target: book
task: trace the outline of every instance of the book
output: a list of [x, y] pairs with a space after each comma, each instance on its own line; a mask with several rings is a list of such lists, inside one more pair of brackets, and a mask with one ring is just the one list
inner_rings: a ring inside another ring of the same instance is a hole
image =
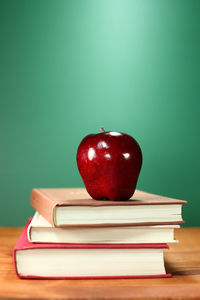
[[109, 227], [111, 226], [103, 227], [85, 227], [87, 226], [77, 227], [57, 228], [50, 224], [43, 216], [36, 212], [27, 229], [28, 239], [30, 242], [39, 243], [90, 243], [94, 244], [105, 243], [121, 243], [119, 244], [128, 243], [170, 243], [177, 242], [174, 238], [174, 228], [179, 228], [179, 225], [165, 225], [143, 226], [121, 226]]
[[16, 273], [20, 278], [36, 278], [59, 279], [67, 278], [71, 279], [102, 278], [123, 278], [146, 277], [169, 277], [171, 274], [167, 274], [164, 266], [163, 251], [168, 248], [167, 244], [95, 244], [39, 244], [30, 243], [27, 238], [27, 231], [30, 221], [29, 220], [13, 250], [14, 262]]
[[33, 189], [30, 202], [33, 208], [37, 211], [50, 223], [55, 227], [76, 226], [103, 226], [152, 225], [159, 225], [180, 224], [184, 223], [181, 212], [182, 210], [182, 205], [187, 203], [186, 201], [160, 196], [136, 190], [132, 198], [126, 201], [117, 201], [95, 200], [91, 198], [85, 189], [81, 188], [50, 188], [46, 189], [42, 188], [40, 189]]

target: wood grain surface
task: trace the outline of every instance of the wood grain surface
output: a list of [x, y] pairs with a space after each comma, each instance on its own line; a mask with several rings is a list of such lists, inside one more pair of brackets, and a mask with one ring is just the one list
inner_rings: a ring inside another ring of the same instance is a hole
[[12, 250], [23, 228], [5, 227], [0, 227], [0, 299], [200, 299], [200, 228], [185, 228], [176, 230], [176, 237], [180, 242], [177, 244], [170, 244], [170, 250], [165, 250], [165, 258], [167, 271], [173, 274], [173, 278], [147, 279], [88, 280], [21, 280], [15, 275], [13, 265], [12, 254]]

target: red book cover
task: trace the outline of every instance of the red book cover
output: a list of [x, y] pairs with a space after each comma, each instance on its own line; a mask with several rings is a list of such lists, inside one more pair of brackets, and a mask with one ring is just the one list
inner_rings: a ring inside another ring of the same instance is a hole
[[118, 279], [127, 278], [146, 278], [167, 277], [171, 277], [171, 274], [146, 275], [139, 276], [135, 276], [130, 275], [126, 276], [102, 276], [72, 277], [53, 277], [25, 276], [21, 276], [18, 272], [17, 268], [16, 255], [16, 250], [43, 249], [123, 249], [158, 249], [169, 248], [167, 244], [62, 244], [58, 243], [56, 244], [48, 243], [42, 244], [29, 242], [27, 236], [27, 228], [30, 223], [32, 218], [30, 218], [27, 223], [13, 250], [13, 256], [15, 271], [19, 278], [30, 279], [30, 278], [39, 279], [43, 278], [48, 279], [99, 279], [114, 278]]

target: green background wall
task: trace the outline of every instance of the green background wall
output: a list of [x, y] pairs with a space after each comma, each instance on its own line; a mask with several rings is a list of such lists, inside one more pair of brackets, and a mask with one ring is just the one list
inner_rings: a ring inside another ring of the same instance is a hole
[[29, 204], [29, 195], [33, 187], [74, 187], [83, 185], [76, 166], [76, 151], [79, 143], [86, 134], [99, 132], [99, 127], [103, 126], [107, 130], [111, 130], [129, 133], [137, 139], [143, 151], [144, 161], [138, 184], [138, 188], [151, 192], [188, 200], [189, 204], [183, 211], [188, 226], [200, 225], [199, 166], [199, 153], [200, 65], [200, 1], [169, 0], [165, 1], [155, 0], [86, 0], [82, 1], [44, 0], [22, 1], [6, 0], [0, 2], [0, 192], [1, 196], [0, 225], [24, 225], [27, 218], [34, 213]]

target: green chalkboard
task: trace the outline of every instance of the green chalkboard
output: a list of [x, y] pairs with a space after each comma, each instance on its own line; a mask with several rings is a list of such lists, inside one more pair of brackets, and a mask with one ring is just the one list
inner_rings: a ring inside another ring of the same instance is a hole
[[1, 196], [0, 225], [24, 225], [27, 218], [34, 213], [29, 204], [29, 195], [33, 187], [76, 187], [83, 185], [76, 166], [76, 150], [81, 139], [87, 134], [98, 132], [100, 125], [107, 130], [126, 132], [137, 139], [143, 151], [144, 161], [137, 188], [150, 192], [187, 200], [189, 204], [183, 211], [188, 226], [200, 225], [199, 212], [200, 208], [199, 189], [199, 156], [200, 144], [199, 140], [200, 76], [200, 1], [188, 0], [83, 0], [76, 1], [58, 0], [23, 0], [14, 1], [0, 0], [0, 190]]

